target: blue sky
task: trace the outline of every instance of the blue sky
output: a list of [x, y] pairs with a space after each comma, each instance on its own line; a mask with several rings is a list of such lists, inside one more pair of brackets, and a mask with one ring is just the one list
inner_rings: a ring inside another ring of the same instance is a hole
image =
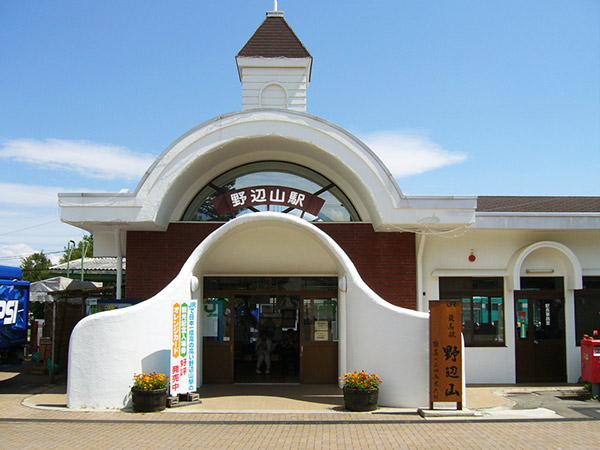
[[[314, 58], [307, 111], [344, 127], [366, 141], [390, 167], [404, 193], [415, 195], [600, 195], [600, 2], [596, 0], [453, 1], [449, 2], [279, 0], [279, 9]], [[69, 239], [80, 240], [83, 231], [60, 223], [56, 192], [117, 191], [124, 188], [133, 191], [149, 163], [183, 133], [214, 116], [241, 109], [241, 90], [234, 57], [273, 7], [272, 0], [212, 2], [186, 0], [76, 1], [1, 0], [0, 5], [0, 247], [0, 265], [19, 265], [21, 256], [40, 250], [57, 257]]]

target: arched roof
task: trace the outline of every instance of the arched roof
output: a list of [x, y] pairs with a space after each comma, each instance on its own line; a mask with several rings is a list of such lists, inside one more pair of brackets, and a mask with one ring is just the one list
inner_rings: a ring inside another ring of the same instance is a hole
[[474, 222], [475, 197], [404, 196], [392, 175], [375, 153], [356, 137], [340, 127], [318, 117], [297, 111], [261, 108], [231, 113], [209, 120], [180, 137], [159, 156], [143, 176], [134, 193], [68, 193], [58, 194], [62, 221], [94, 233], [98, 256], [115, 256], [115, 234], [125, 230], [165, 230], [171, 222], [180, 221], [186, 208], [199, 191], [219, 175], [242, 165], [263, 161], [282, 161], [307, 167], [331, 181], [345, 194], [363, 221], [370, 222], [377, 231], [399, 231], [426, 227], [444, 230], [457, 228]]
[[135, 192], [136, 201], [142, 206], [142, 216], [164, 228], [169, 222], [179, 220], [184, 210], [196, 194], [212, 179], [228, 170], [250, 162], [274, 160], [296, 163], [313, 169], [331, 180], [350, 198], [364, 220], [371, 221], [376, 226], [382, 223], [383, 211], [395, 209], [403, 195], [392, 175], [377, 156], [359, 139], [336, 125], [309, 114], [286, 110], [263, 109], [237, 112], [215, 118], [195, 128], [181, 137], [159, 156], [143, 177]]

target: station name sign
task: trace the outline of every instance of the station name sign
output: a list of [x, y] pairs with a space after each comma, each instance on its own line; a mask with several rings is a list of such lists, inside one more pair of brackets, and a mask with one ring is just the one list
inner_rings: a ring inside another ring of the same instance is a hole
[[458, 411], [462, 409], [462, 316], [462, 302], [458, 301], [430, 301], [430, 407], [434, 410], [434, 402], [456, 402]]
[[228, 192], [216, 198], [212, 201], [218, 214], [222, 216], [229, 213], [235, 216], [235, 212], [243, 208], [251, 208], [261, 205], [278, 205], [294, 209], [298, 209], [302, 211], [301, 218], [306, 213], [317, 216], [323, 205], [325, 200], [317, 196], [298, 189], [280, 186], [254, 186]]

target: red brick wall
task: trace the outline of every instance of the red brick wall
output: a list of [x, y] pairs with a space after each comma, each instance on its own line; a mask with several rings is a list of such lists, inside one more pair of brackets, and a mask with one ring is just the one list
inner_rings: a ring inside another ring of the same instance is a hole
[[[353, 262], [364, 281], [383, 298], [395, 305], [415, 309], [416, 305], [415, 236], [410, 233], [400, 233], [374, 232], [371, 224], [363, 223], [351, 223], [345, 224], [325, 223], [316, 225], [332, 237], [348, 255]], [[146, 299], [157, 293], [177, 275], [181, 267], [195, 248], [211, 233], [222, 224], [197, 222], [199, 223], [171, 223], [166, 232], [153, 232], [129, 231], [127, 235], [127, 274], [126, 299]]]
[[344, 224], [324, 223], [316, 225], [334, 239], [352, 260], [359, 273], [368, 286], [390, 303], [407, 308], [416, 309], [416, 272], [415, 235], [411, 233], [387, 232], [375, 232], [371, 224], [365, 223], [350, 223]]
[[146, 299], [154, 295], [164, 288], [179, 272], [181, 268], [194, 249], [209, 235], [223, 224], [199, 222], [195, 223], [171, 223], [166, 232], [127, 231], [127, 261], [126, 298], [133, 299]]

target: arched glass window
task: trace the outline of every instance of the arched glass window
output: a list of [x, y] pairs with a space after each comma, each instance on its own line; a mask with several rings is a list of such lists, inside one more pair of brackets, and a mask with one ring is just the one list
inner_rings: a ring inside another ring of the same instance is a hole
[[[287, 213], [302, 217], [312, 222], [337, 222], [360, 221], [358, 214], [348, 198], [338, 187], [325, 177], [312, 170], [300, 165], [285, 162], [271, 161], [264, 161], [244, 165], [233, 169], [219, 176], [206, 185], [191, 202], [182, 217], [182, 221], [228, 221], [237, 216], [253, 212], [272, 211]], [[313, 195], [325, 201], [318, 213], [314, 215], [299, 208], [287, 205], [275, 204], [267, 204], [245, 206], [234, 211], [219, 214], [212, 201], [230, 192], [237, 191], [258, 186], [271, 186], [295, 189]]]

